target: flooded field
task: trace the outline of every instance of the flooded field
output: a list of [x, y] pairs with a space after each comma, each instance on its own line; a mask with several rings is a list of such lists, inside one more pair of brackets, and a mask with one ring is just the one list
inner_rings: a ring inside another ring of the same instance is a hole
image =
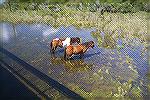
[[[148, 54], [147, 50], [148, 46], [147, 42], [142, 40], [141, 38], [138, 38], [138, 36], [130, 38], [130, 33], [125, 35], [121, 30], [117, 30], [116, 35], [115, 36], [110, 33], [103, 32], [99, 33], [95, 28], [84, 28], [80, 29], [73, 26], [67, 26], [69, 27], [62, 26], [55, 28], [50, 25], [42, 24], [14, 24], [5, 22], [1, 22], [0, 25], [1, 30], [0, 36], [0, 40], [3, 47], [23, 60], [32, 65], [37, 69], [47, 75], [56, 80], [60, 83], [67, 87], [71, 90], [77, 93], [83, 97], [89, 99], [112, 97], [117, 98], [115, 97], [124, 98], [133, 98], [135, 97], [140, 98], [148, 95], [148, 91], [147, 86], [149, 84], [147, 76], [148, 70]], [[78, 55], [74, 56], [72, 60], [68, 61], [64, 61], [63, 57], [64, 53], [64, 49], [59, 47], [56, 51], [55, 57], [50, 55], [49, 48], [49, 42], [54, 38], [64, 38], [67, 37], [78, 37], [82, 38], [82, 43], [93, 40], [95, 43], [95, 47], [88, 50], [85, 54], [83, 60], [80, 60]]]

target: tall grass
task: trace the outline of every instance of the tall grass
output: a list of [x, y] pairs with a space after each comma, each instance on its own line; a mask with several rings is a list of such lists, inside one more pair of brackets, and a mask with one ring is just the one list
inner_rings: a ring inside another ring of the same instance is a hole
[[141, 41], [146, 42], [147, 42], [148, 38], [146, 38], [148, 34], [148, 22], [150, 18], [148, 17], [149, 13], [145, 12], [128, 13], [122, 14], [124, 13], [109, 13], [105, 12], [102, 16], [101, 13], [97, 11], [97, 12], [82, 11], [69, 8], [62, 7], [63, 9], [62, 11], [56, 12], [53, 11], [49, 9], [39, 10], [16, 10], [13, 12], [12, 13], [9, 9], [3, 8], [0, 9], [0, 10], [2, 13], [0, 17], [0, 21], [6, 21], [16, 23], [43, 23], [50, 24], [57, 27], [63, 25], [67, 26], [72, 25], [73, 25], [79, 28], [84, 28], [82, 27], [88, 28], [95, 27], [98, 31], [97, 33], [105, 32], [107, 34], [112, 34], [113, 39], [118, 37], [118, 32], [119, 30], [122, 34], [122, 37], [127, 37], [129, 41], [130, 38], [136, 37], [140, 38]]

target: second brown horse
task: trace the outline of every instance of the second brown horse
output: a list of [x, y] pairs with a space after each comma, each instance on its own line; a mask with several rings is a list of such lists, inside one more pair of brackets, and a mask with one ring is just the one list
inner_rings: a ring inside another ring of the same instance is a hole
[[65, 48], [64, 57], [65, 61], [66, 60], [72, 56], [73, 55], [75, 55], [80, 54], [80, 58], [82, 58], [84, 54], [87, 50], [87, 49], [91, 47], [92, 49], [94, 46], [94, 42], [92, 41], [88, 41], [90, 42], [86, 42], [82, 44], [74, 45], [70, 45]]

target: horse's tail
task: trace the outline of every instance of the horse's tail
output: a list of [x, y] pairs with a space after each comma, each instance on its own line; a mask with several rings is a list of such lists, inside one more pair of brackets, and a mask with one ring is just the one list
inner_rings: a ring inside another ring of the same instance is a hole
[[53, 46], [51, 41], [50, 43], [50, 50], [51, 54], [53, 50]]

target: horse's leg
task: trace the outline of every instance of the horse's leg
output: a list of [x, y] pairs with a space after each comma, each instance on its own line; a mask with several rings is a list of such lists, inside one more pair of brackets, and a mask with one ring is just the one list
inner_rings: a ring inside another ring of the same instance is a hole
[[50, 51], [52, 55], [53, 53], [54, 55], [54, 47], [52, 47]]
[[53, 47], [51, 50], [51, 56], [54, 57], [55, 57]]
[[66, 59], [69, 60], [73, 59], [72, 57], [73, 53], [72, 55], [67, 55], [66, 53]]
[[52, 46], [51, 49], [51, 55], [55, 55], [55, 53], [54, 53], [56, 49], [56, 46]]
[[72, 57], [68, 55], [67, 56], [67, 60], [70, 60], [68, 61], [72, 60]]
[[53, 51], [53, 47], [50, 48], [50, 52], [52, 55]]
[[68, 61], [70, 56], [66, 54], [66, 49], [65, 47], [64, 54], [64, 58], [65, 62], [67, 59]]
[[80, 59], [83, 59], [84, 53], [81, 53], [80, 55]]
[[51, 57], [55, 59], [55, 57], [56, 59], [55, 54], [51, 54], [53, 55]]
[[64, 54], [64, 60], [66, 60], [66, 49], [65, 47]]
[[53, 51], [53, 55], [56, 50], [57, 46], [54, 46]]
[[52, 43], [51, 41], [50, 48], [50, 53], [53, 54], [54, 54], [55, 48], [55, 47]]

